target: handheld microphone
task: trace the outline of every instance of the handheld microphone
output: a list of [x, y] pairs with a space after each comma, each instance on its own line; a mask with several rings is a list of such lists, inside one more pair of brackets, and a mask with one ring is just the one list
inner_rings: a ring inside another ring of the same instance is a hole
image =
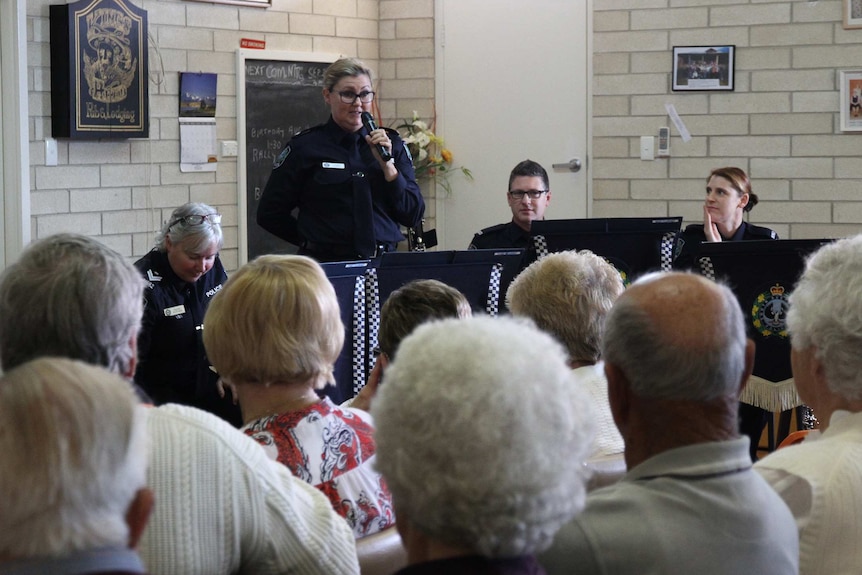
[[[370, 132], [379, 128], [378, 127], [371, 113], [365, 111], [361, 113], [361, 118], [363, 126]], [[384, 162], [388, 162], [392, 157], [390, 151], [382, 145], [377, 144], [376, 148]]]

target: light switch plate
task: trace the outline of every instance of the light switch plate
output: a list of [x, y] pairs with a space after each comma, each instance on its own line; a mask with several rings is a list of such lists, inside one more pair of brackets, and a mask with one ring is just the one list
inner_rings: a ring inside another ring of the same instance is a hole
[[655, 160], [654, 147], [655, 138], [652, 136], [642, 136], [640, 140], [640, 152], [641, 160]]
[[46, 138], [45, 143], [45, 166], [58, 166], [58, 147], [57, 140], [53, 138]]

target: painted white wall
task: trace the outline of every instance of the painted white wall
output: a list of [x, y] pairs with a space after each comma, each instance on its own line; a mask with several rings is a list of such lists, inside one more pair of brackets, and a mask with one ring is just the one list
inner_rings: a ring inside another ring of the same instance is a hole
[[0, 0], [0, 237], [3, 241], [3, 246], [0, 250], [0, 270], [14, 260], [30, 239], [29, 204], [29, 150], [27, 120], [28, 115], [27, 94], [27, 71], [26, 0]]
[[[465, 249], [477, 230], [512, 219], [505, 195], [510, 171], [519, 161], [529, 158], [540, 163], [549, 171], [552, 200], [545, 217], [552, 219], [582, 218], [590, 216], [590, 169], [588, 159], [590, 152], [591, 0], [499, 0], [491, 4], [482, 0], [438, 0], [436, 15], [437, 80], [436, 85], [438, 127], [455, 156], [455, 164], [467, 166], [474, 174], [473, 183], [456, 176], [451, 179], [453, 193], [449, 197], [437, 186], [437, 227], [442, 249]], [[580, 172], [552, 168], [552, 164], [562, 164], [579, 157], [583, 166]]]

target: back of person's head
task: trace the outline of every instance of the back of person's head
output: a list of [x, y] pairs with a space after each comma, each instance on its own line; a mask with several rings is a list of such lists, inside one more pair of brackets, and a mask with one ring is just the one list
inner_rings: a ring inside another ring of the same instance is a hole
[[232, 383], [300, 383], [313, 380], [318, 388], [333, 380], [334, 365], [344, 341], [344, 328], [335, 291], [319, 264], [309, 257], [290, 255], [264, 255], [246, 264], [233, 274], [211, 301], [205, 317], [204, 344], [209, 358], [220, 375]]
[[518, 275], [507, 290], [507, 304], [512, 315], [529, 317], [542, 329], [554, 336], [567, 348], [570, 361], [597, 362], [601, 354], [600, 348], [606, 315], [619, 295], [625, 290], [619, 271], [603, 258], [588, 250], [552, 253], [534, 262]]
[[602, 348], [604, 361], [617, 367], [624, 373], [633, 393], [641, 397], [668, 400], [706, 401], [737, 394], [746, 368], [746, 350], [747, 342], [742, 312], [732, 291], [725, 286], [694, 274], [676, 273], [656, 273], [644, 276], [630, 286], [617, 301], [607, 318]]
[[168, 239], [172, 245], [184, 244], [188, 249], [198, 252], [202, 252], [214, 245], [218, 251], [223, 247], [223, 232], [220, 224], [221, 216], [215, 208], [203, 203], [187, 203], [175, 209], [156, 236], [156, 248], [165, 253]]
[[7, 268], [0, 277], [0, 362], [6, 371], [34, 358], [50, 355], [70, 358], [101, 366], [122, 374], [128, 374], [134, 361], [135, 350], [131, 343], [138, 333], [143, 312], [143, 290], [145, 283], [133, 265], [120, 255], [95, 239], [75, 234], [57, 234], [35, 242], [25, 249], [18, 261]]
[[452, 317], [461, 318], [472, 316], [472, 311], [466, 296], [457, 289], [437, 280], [428, 279], [411, 281], [390, 294], [381, 309], [378, 342], [380, 350], [394, 360], [400, 342], [419, 325], [427, 321]]
[[[592, 445], [593, 425], [589, 402], [573, 384], [562, 345], [527, 322], [510, 317], [482, 317], [447, 319], [423, 324], [402, 342], [397, 359], [388, 367], [371, 412], [376, 423], [377, 465], [392, 492], [396, 515], [427, 537], [492, 558], [536, 553], [549, 545], [557, 529], [582, 508], [585, 494], [583, 461]], [[542, 359], [525, 362], [525, 357]]]
[[510, 190], [515, 178], [520, 176], [527, 177], [537, 177], [541, 178], [546, 190], [549, 190], [549, 178], [545, 169], [540, 164], [528, 159], [520, 162], [514, 167], [510, 173], [508, 185]]
[[147, 461], [146, 408], [139, 405], [131, 385], [119, 376], [98, 367], [67, 359], [42, 358], [21, 365], [5, 374], [0, 382], [0, 543], [0, 558], [30, 558], [40, 556], [62, 556], [78, 551], [113, 546], [127, 547], [131, 537], [125, 516], [138, 491], [145, 486]]
[[789, 298], [790, 305], [787, 317], [787, 323], [793, 348], [803, 350], [812, 347], [816, 348], [815, 356], [824, 366], [826, 383], [832, 392], [849, 400], [862, 400], [862, 300], [862, 287], [858, 281], [862, 270], [862, 234], [851, 238], [838, 240], [821, 248], [808, 259], [805, 270]]
[[750, 179], [743, 169], [736, 167], [722, 167], [712, 170], [706, 179], [707, 183], [714, 176], [722, 177], [730, 182], [739, 195], [748, 194], [750, 199], [747, 204], [743, 207], [743, 211], [750, 212], [758, 202], [758, 196], [753, 192]]

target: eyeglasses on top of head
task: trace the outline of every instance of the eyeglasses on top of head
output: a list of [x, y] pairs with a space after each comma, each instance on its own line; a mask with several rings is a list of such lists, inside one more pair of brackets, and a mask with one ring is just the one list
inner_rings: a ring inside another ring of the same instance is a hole
[[522, 200], [526, 194], [530, 199], [538, 199], [545, 193], [549, 190], [510, 190], [508, 193], [509, 197], [516, 200]]
[[357, 98], [361, 103], [372, 103], [375, 93], [374, 91], [363, 91], [358, 94], [352, 91], [337, 91], [341, 101], [346, 104], [354, 104]]
[[222, 216], [218, 213], [213, 213], [211, 214], [205, 214], [199, 215], [197, 214], [185, 216], [177, 218], [170, 223], [168, 227], [169, 229], [178, 223], [182, 223], [186, 225], [199, 225], [208, 220], [211, 224], [216, 225], [220, 224]]

